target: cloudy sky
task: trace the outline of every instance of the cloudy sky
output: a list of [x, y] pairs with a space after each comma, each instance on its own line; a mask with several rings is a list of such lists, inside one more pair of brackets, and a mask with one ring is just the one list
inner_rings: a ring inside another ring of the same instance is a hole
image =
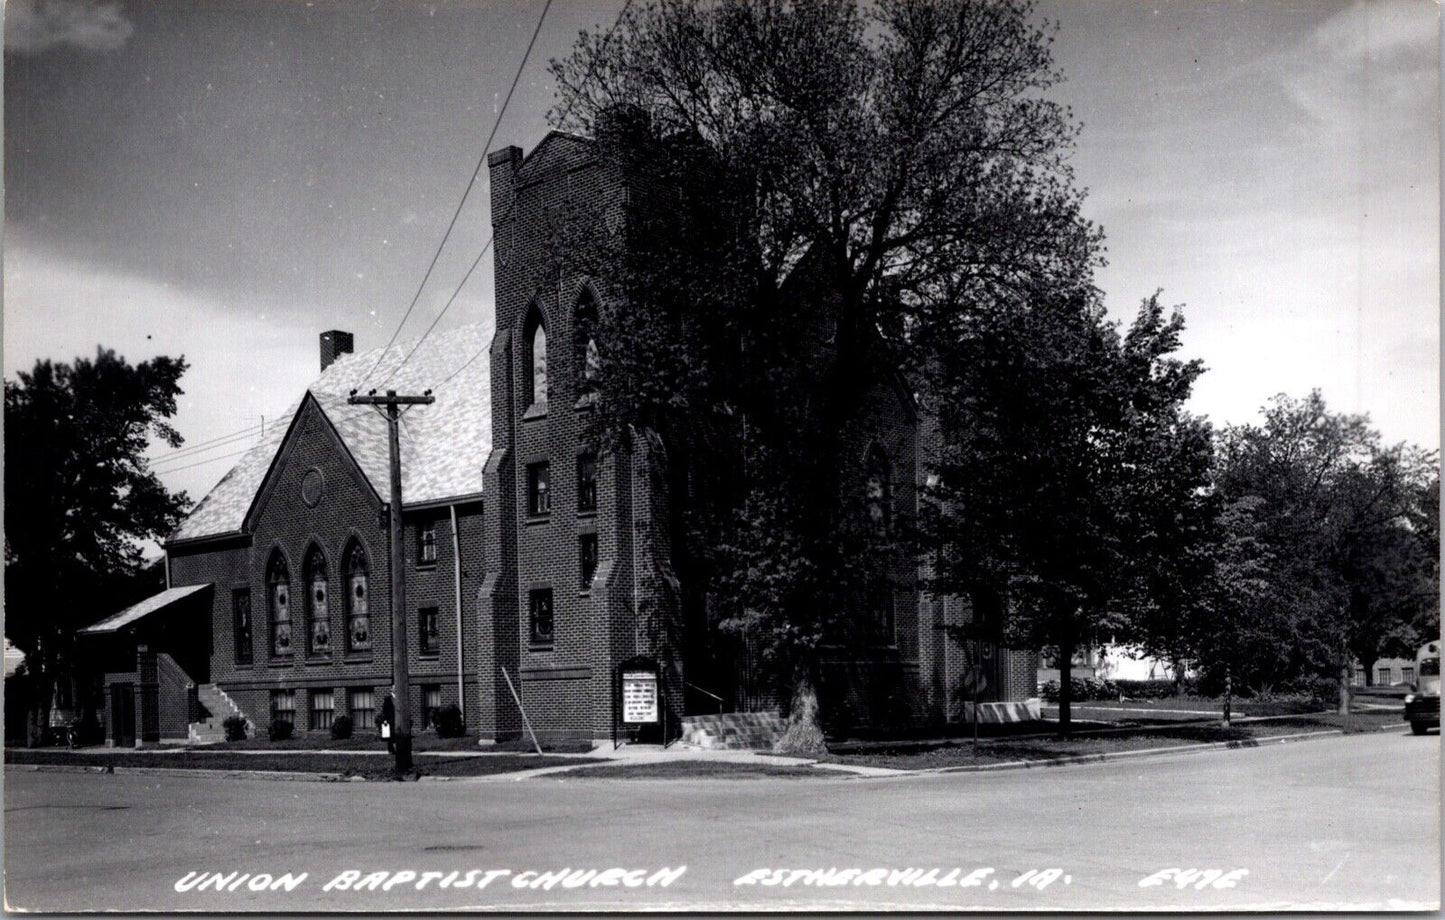
[[[473, 170], [541, 7], [541, 0], [455, 3], [243, 0], [83, 3], [76, 0], [8, 0], [5, 11], [4, 375], [44, 357], [68, 360], [106, 344], [132, 360], [183, 353], [191, 363], [178, 423], [193, 448], [158, 464], [167, 483], [200, 498], [253, 438], [296, 398], [317, 371], [317, 333], [334, 327], [355, 332], [358, 350], [385, 344], [403, 314]], [[1427, 0], [1296, 0], [1145, 2], [1050, 0], [1038, 9], [1061, 24], [1055, 52], [1069, 81], [1055, 92], [1085, 125], [1073, 165], [1089, 193], [1087, 213], [1107, 231], [1110, 264], [1099, 279], [1113, 311], [1124, 318], [1154, 289], [1187, 308], [1186, 351], [1209, 364], [1192, 406], [1218, 423], [1250, 421], [1270, 395], [1321, 388], [1332, 407], [1369, 413], [1388, 439], [1438, 445], [1438, 8]], [[554, 96], [545, 61], [566, 53], [580, 29], [611, 21], [622, 0], [555, 0], [494, 146], [536, 144]], [[421, 334], [487, 239], [485, 170], [402, 338]], [[490, 255], [442, 323], [490, 321]]]

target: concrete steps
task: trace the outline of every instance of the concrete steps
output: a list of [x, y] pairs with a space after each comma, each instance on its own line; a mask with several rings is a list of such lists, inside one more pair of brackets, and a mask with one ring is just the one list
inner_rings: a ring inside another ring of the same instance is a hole
[[687, 716], [682, 719], [682, 741], [703, 749], [726, 750], [771, 750], [777, 739], [785, 731], [785, 720], [776, 712], [758, 712]]
[[225, 741], [224, 721], [231, 716], [238, 715], [246, 719], [248, 736], [254, 736], [256, 728], [253, 722], [237, 707], [232, 699], [217, 684], [199, 684], [197, 688], [197, 696], [200, 703], [209, 714], [207, 718], [197, 722], [190, 723], [188, 730], [188, 744], [209, 744]]

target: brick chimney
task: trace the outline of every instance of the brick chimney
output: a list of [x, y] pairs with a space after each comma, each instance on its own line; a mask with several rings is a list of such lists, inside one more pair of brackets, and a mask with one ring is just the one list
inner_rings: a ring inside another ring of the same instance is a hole
[[338, 330], [331, 330], [320, 334], [320, 367], [323, 372], [341, 355], [354, 353], [354, 338], [351, 333]]

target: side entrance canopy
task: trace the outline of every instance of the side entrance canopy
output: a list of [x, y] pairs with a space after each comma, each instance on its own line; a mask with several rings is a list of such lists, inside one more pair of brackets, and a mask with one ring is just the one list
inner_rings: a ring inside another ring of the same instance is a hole
[[179, 602], [211, 587], [209, 583], [170, 588], [81, 630], [79, 635], [88, 636], [98, 636], [111, 635], [137, 623], [149, 615], [166, 609]]

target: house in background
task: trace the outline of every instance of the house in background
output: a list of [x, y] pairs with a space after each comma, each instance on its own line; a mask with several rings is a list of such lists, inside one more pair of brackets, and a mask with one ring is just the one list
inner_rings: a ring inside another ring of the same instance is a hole
[[[1141, 681], [1146, 680], [1174, 680], [1176, 673], [1175, 663], [1145, 655], [1136, 647], [1118, 643], [1111, 643], [1099, 646], [1090, 646], [1076, 652], [1071, 660], [1071, 674], [1075, 678], [1093, 677], [1101, 679]], [[1058, 681], [1060, 674], [1056, 657], [1046, 655], [1041, 660], [1037, 678], [1040, 685], [1050, 681]], [[1191, 672], [1186, 669], [1186, 676]]]

